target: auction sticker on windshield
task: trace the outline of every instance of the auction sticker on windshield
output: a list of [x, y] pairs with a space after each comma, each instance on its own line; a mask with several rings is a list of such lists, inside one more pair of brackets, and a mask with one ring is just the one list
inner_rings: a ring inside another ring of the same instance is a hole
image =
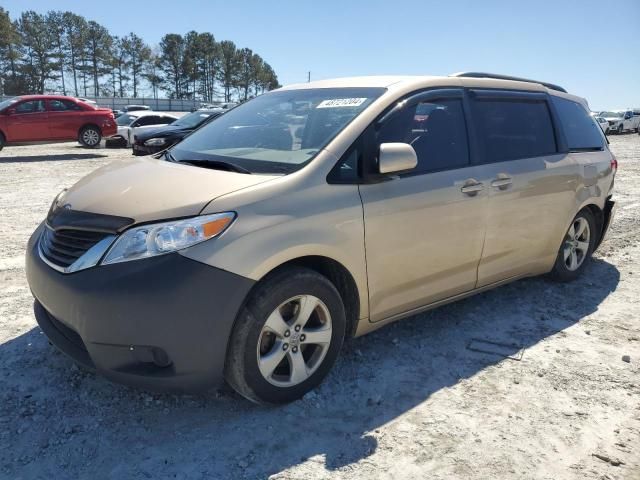
[[362, 105], [368, 98], [343, 98], [341, 99], [330, 99], [324, 100], [318, 104], [316, 108], [327, 108], [350, 107], [356, 107]]

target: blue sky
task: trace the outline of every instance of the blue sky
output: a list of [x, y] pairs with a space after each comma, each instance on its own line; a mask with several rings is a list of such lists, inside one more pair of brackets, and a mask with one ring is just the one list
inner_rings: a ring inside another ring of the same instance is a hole
[[374, 74], [427, 74], [444, 75], [459, 71], [486, 71], [534, 78], [560, 84], [573, 93], [586, 97], [593, 109], [640, 107], [640, 0], [554, 0], [519, 1], [515, 0], [456, 1], [398, 0], [339, 0], [223, 1], [172, 0], [91, 2], [66, 0], [2, 0], [2, 5], [15, 19], [22, 10], [70, 10], [102, 23], [113, 33], [121, 35], [133, 31], [155, 45], [164, 33], [184, 33], [190, 30], [211, 31], [218, 40], [230, 39], [239, 46], [252, 48], [273, 66], [282, 84], [306, 81], [307, 71], [311, 71], [312, 79]]

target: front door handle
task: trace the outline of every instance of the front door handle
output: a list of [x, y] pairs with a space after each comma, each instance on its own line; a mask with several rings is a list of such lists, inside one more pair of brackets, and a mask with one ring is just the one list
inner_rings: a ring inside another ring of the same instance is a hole
[[483, 190], [483, 184], [473, 179], [470, 179], [465, 182], [461, 188], [461, 192], [469, 196], [474, 196], [479, 192]]
[[513, 183], [512, 178], [505, 174], [499, 174], [496, 179], [491, 182], [491, 186], [497, 188], [501, 190], [504, 190], [509, 187]]

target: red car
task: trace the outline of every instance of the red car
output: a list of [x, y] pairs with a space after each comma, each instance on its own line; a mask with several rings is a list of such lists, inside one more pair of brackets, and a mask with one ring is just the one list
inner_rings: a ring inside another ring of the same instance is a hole
[[117, 133], [117, 126], [111, 109], [105, 108], [99, 108], [72, 97], [56, 95], [25, 95], [0, 102], [0, 150], [5, 145], [38, 142], [47, 142], [77, 140], [86, 147], [94, 147], [98, 145], [103, 137], [111, 136]]

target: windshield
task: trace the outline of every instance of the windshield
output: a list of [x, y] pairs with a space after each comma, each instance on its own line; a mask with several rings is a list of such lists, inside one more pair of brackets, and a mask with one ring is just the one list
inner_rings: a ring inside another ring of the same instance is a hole
[[138, 118], [138, 116], [136, 115], [124, 114], [117, 116], [116, 121], [117, 125], [122, 126], [129, 126], [132, 122]]
[[605, 117], [616, 117], [621, 118], [624, 116], [622, 112], [616, 112], [604, 111], [600, 113], [600, 116]]
[[0, 102], [0, 111], [4, 110], [6, 108], [10, 105], [20, 100], [20, 97], [14, 97]]
[[206, 112], [202, 112], [196, 111], [183, 116], [171, 123], [171, 125], [186, 128], [194, 128], [198, 126], [204, 122], [208, 118], [213, 114]]
[[200, 160], [233, 163], [251, 172], [270, 173], [290, 173], [309, 163], [340, 131], [384, 92], [385, 88], [318, 88], [278, 91], [262, 95], [233, 109], [193, 133], [171, 150], [172, 157], [177, 161]]

